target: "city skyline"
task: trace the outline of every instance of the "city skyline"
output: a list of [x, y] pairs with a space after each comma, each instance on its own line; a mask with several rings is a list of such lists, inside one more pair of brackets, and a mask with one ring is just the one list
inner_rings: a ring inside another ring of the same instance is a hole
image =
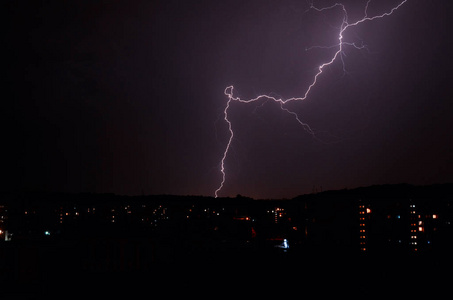
[[[111, 194], [30, 192], [26, 193], [1, 193], [0, 198], [0, 279], [3, 284], [2, 295], [17, 297], [60, 297], [71, 291], [71, 296], [115, 294], [142, 295], [145, 290], [149, 293], [176, 291], [180, 294], [191, 288], [211, 294], [225, 291], [268, 295], [268, 285], [278, 290], [311, 291], [319, 293], [327, 286], [331, 287], [327, 294], [334, 296], [341, 291], [362, 296], [370, 291], [376, 296], [376, 290], [391, 294], [420, 295], [421, 291], [432, 294], [447, 291], [451, 280], [453, 216], [452, 184], [425, 186], [397, 185], [375, 186], [350, 190], [326, 191], [302, 196], [289, 200], [254, 200], [246, 197], [220, 198], [193, 196], [122, 196]], [[409, 277], [411, 285], [406, 284]]]
[[176, 243], [194, 238], [199, 239], [198, 234], [204, 232], [203, 243], [216, 245], [220, 250], [227, 243], [242, 248], [249, 242], [260, 248], [275, 247], [286, 249], [294, 247], [303, 252], [311, 248], [328, 247], [333, 251], [341, 249], [350, 253], [369, 252], [391, 251], [403, 250], [409, 252], [425, 251], [433, 246], [438, 253], [443, 245], [450, 245], [449, 235], [453, 220], [453, 204], [451, 200], [452, 184], [426, 186], [396, 185], [374, 186], [350, 190], [328, 191], [299, 196], [293, 199], [279, 200], [254, 200], [239, 195], [235, 198], [218, 198], [195, 196], [158, 195], [152, 196], [123, 196], [111, 194], [17, 193], [2, 194], [0, 201], [0, 241], [26, 241], [35, 242], [48, 240], [83, 239], [90, 236], [107, 237], [116, 232], [122, 238], [141, 236], [159, 240], [162, 236], [155, 233], [163, 232]]

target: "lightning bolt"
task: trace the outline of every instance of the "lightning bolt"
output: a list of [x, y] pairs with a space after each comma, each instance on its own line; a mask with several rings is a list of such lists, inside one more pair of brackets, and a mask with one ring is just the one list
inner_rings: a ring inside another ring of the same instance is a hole
[[263, 94], [251, 99], [242, 99], [233, 95], [234, 87], [230, 86], [226, 87], [224, 93], [228, 98], [224, 111], [224, 121], [227, 123], [230, 136], [221, 160], [220, 167], [220, 171], [222, 175], [221, 183], [214, 193], [216, 198], [223, 187], [226, 179], [225, 162], [234, 137], [232, 123], [228, 117], [228, 111], [232, 102], [235, 101], [241, 103], [250, 103], [262, 100], [269, 101], [273, 101], [279, 104], [281, 109], [294, 117], [297, 122], [303, 127], [303, 129], [313, 136], [316, 135], [307, 123], [302, 122], [297, 114], [285, 107], [286, 104], [295, 101], [301, 101], [305, 100], [316, 85], [319, 77], [323, 72], [324, 68], [333, 64], [338, 59], [340, 59], [343, 67], [343, 71], [346, 73], [343, 50], [345, 46], [351, 46], [358, 50], [366, 49], [366, 46], [357, 44], [352, 42], [346, 42], [343, 35], [349, 28], [357, 26], [365, 22], [383, 18], [391, 15], [404, 4], [409, 0], [403, 0], [396, 6], [392, 8], [387, 12], [372, 17], [368, 16], [368, 8], [371, 0], [368, 0], [364, 9], [364, 16], [360, 19], [354, 22], [349, 23], [346, 7], [340, 2], [328, 7], [318, 8], [312, 3], [307, 11], [312, 10], [319, 12], [338, 8], [343, 12], [343, 17], [341, 25], [339, 29], [338, 38], [338, 43], [331, 46], [315, 46], [306, 49], [307, 51], [316, 48], [324, 48], [326, 49], [337, 48], [331, 59], [318, 66], [318, 70], [309, 86], [302, 97], [294, 97], [286, 99], [278, 98], [268, 95]]

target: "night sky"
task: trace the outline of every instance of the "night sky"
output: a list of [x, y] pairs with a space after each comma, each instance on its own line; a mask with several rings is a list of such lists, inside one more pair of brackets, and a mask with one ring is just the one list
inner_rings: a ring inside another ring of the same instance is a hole
[[[1, 190], [40, 190], [62, 192], [110, 192], [129, 195], [154, 194], [213, 195], [221, 180], [220, 163], [229, 135], [223, 112], [227, 99], [223, 89], [234, 84], [236, 97], [251, 98], [264, 93], [286, 98], [301, 96], [311, 82], [318, 66], [330, 58], [335, 49], [305, 49], [312, 46], [330, 46], [336, 43], [342, 16], [341, 10], [309, 11], [307, 1], [284, 0], [278, 1], [179, 1], [160, 1], [2, 1], [1, 8], [4, 15], [2, 107], [1, 111], [2, 173]], [[230, 113], [235, 137], [225, 164], [228, 178], [219, 196], [243, 195], [258, 198], [283, 198], [311, 192], [315, 185], [325, 190], [394, 183], [427, 184], [453, 182], [453, 141], [452, 54], [453, 36], [451, 18], [453, 12], [451, 0], [410, 0], [391, 16], [352, 28], [345, 35], [345, 39], [367, 45], [368, 50], [345, 49], [345, 74], [340, 61], [326, 69], [307, 100], [289, 105], [316, 133], [316, 138], [310, 135], [275, 103], [263, 101], [251, 104], [232, 103]], [[366, 1], [344, 1], [351, 21], [362, 17]], [[399, 2], [376, 0], [370, 3], [368, 14], [373, 15], [388, 11]], [[317, 7], [333, 5], [336, 1], [314, 1]]]

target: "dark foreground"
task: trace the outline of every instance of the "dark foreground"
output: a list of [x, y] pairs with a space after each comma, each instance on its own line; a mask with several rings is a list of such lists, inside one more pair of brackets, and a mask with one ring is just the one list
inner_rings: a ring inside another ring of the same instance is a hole
[[151, 197], [122, 197], [113, 195], [71, 194], [3, 194], [0, 201], [0, 299], [64, 298], [106, 297], [189, 297], [208, 298], [230, 296], [242, 298], [255, 297], [358, 296], [410, 297], [421, 295], [432, 297], [449, 294], [453, 269], [453, 218], [452, 185], [421, 187], [400, 185], [364, 188], [348, 191], [325, 192], [284, 201], [258, 201], [243, 197], [219, 199], [200, 197], [155, 196]]
[[[153, 241], [122, 240], [100, 242], [96, 246], [90, 241], [79, 241], [51, 243], [10, 243], [1, 247], [2, 267], [2, 299], [10, 297], [17, 298], [51, 297], [68, 299], [89, 296], [126, 296], [139, 297], [144, 295], [189, 296], [208, 298], [226, 295], [239, 297], [264, 296], [287, 297], [291, 295], [305, 295], [315, 293], [320, 296], [356, 295], [362, 297], [375, 295], [392, 296], [413, 296], [428, 292], [430, 296], [440, 295], [450, 290], [452, 275], [452, 260], [449, 254], [437, 255], [369, 255], [365, 254], [351, 255], [345, 248], [338, 251], [334, 248], [324, 251], [320, 249], [283, 249], [272, 248], [266, 249], [243, 246], [205, 249], [176, 249], [171, 245], [153, 245]], [[117, 257], [106, 257], [104, 251], [106, 247], [117, 251]], [[87, 251], [101, 252], [99, 257], [87, 257]], [[153, 256], [147, 257], [145, 250]], [[135, 246], [129, 247], [129, 242]]]

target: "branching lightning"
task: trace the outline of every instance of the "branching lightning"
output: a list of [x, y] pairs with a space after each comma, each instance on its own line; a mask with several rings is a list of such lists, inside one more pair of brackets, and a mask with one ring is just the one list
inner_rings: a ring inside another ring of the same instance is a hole
[[308, 124], [302, 122], [297, 114], [284, 106], [288, 103], [295, 101], [301, 101], [305, 100], [316, 85], [319, 77], [323, 72], [324, 68], [333, 64], [339, 58], [343, 66], [343, 70], [346, 74], [344, 58], [345, 55], [343, 49], [348, 46], [353, 47], [358, 50], [367, 49], [363, 44], [359, 45], [353, 42], [348, 42], [343, 40], [345, 31], [352, 27], [357, 26], [364, 22], [371, 21], [389, 16], [402, 6], [408, 0], [403, 0], [396, 6], [392, 8], [387, 12], [372, 17], [368, 16], [368, 8], [371, 0], [368, 0], [364, 9], [364, 16], [360, 19], [354, 22], [349, 22], [346, 7], [341, 3], [336, 3], [330, 7], [318, 8], [312, 3], [307, 11], [312, 10], [319, 12], [334, 9], [340, 9], [343, 14], [342, 22], [338, 34], [338, 43], [331, 46], [314, 46], [306, 49], [307, 51], [312, 49], [319, 48], [332, 49], [337, 47], [337, 50], [330, 59], [319, 66], [316, 74], [302, 97], [295, 97], [286, 99], [278, 98], [268, 95], [260, 95], [254, 98], [245, 100], [234, 96], [234, 86], [227, 86], [224, 93], [228, 98], [224, 111], [224, 119], [227, 124], [230, 135], [220, 163], [220, 171], [222, 175], [222, 180], [219, 186], [215, 191], [215, 197], [217, 198], [224, 185], [226, 179], [225, 162], [234, 137], [232, 123], [228, 117], [228, 111], [233, 100], [242, 103], [250, 103], [262, 100], [268, 101], [270, 100], [279, 104], [281, 109], [294, 117], [297, 122], [302, 126], [305, 131], [314, 136], [315, 134]]

